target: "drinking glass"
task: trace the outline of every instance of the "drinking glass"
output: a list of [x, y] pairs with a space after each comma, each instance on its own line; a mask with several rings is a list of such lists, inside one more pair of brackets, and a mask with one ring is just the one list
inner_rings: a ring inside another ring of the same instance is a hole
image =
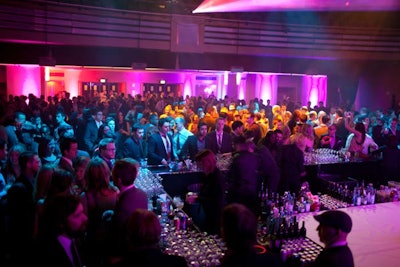
[[172, 172], [175, 165], [175, 162], [174, 161], [170, 161], [168, 164], [169, 168], [169, 171]]

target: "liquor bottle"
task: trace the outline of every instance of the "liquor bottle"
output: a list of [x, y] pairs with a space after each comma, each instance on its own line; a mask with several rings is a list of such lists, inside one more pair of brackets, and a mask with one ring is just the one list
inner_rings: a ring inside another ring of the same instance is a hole
[[349, 191], [348, 186], [346, 183], [344, 190], [344, 199], [343, 201], [349, 204], [352, 202], [352, 197], [350, 193], [350, 189]]
[[260, 212], [260, 219], [263, 223], [265, 221], [268, 213], [266, 213], [266, 197], [264, 189], [264, 185], [262, 182], [261, 187], [259, 194]]
[[270, 247], [271, 251], [277, 251], [277, 231], [275, 231], [271, 233], [270, 238]]
[[274, 233], [275, 229], [275, 224], [276, 220], [275, 219], [273, 209], [272, 211], [271, 209], [270, 214], [267, 219], [267, 223], [268, 235], [272, 235]]
[[366, 188], [365, 187], [362, 189], [361, 202], [362, 200], [362, 205], [367, 205], [368, 203], [368, 196], [366, 192]]
[[373, 186], [371, 182], [370, 193], [370, 204], [375, 204], [375, 202], [376, 190]]
[[299, 225], [297, 219], [296, 215], [295, 217], [294, 215], [293, 228], [293, 237], [297, 238], [299, 235]]
[[305, 222], [305, 221], [302, 222], [302, 226], [299, 231], [299, 236], [302, 237], [306, 237], [306, 233]]
[[293, 213], [294, 207], [294, 203], [295, 201], [290, 193], [288, 191], [288, 195], [287, 193], [285, 203], [286, 209], [288, 214], [291, 215]]
[[298, 209], [296, 195], [297, 194], [293, 193], [293, 198], [292, 196], [293, 202], [293, 206], [294, 204], [293, 209], [293, 213], [296, 213], [294, 214], [298, 213]]
[[279, 235], [282, 240], [287, 238], [288, 231], [286, 222], [286, 218], [284, 217], [282, 217], [282, 218], [279, 230]]

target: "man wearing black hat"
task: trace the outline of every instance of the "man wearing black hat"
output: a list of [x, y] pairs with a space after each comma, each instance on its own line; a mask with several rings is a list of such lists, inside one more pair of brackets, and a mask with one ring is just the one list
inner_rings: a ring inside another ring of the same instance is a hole
[[350, 232], [352, 228], [352, 221], [349, 215], [343, 211], [335, 210], [331, 210], [315, 216], [313, 217], [320, 223], [317, 229], [320, 241], [324, 243], [325, 247], [316, 260], [311, 266], [316, 267], [320, 266], [327, 267], [354, 267], [354, 262], [352, 253], [347, 243], [347, 236]]

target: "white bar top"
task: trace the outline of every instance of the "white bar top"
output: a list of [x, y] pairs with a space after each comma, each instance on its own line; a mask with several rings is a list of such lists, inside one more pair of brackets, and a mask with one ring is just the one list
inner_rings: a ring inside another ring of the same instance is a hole
[[[371, 205], [352, 207], [339, 209], [349, 214], [352, 219], [353, 225], [352, 230], [348, 236], [348, 243], [353, 255], [356, 267], [396, 267], [400, 266], [400, 202], [388, 202]], [[305, 213], [296, 215], [300, 224], [304, 219], [307, 232], [307, 237], [319, 244], [323, 246], [319, 239], [317, 230], [318, 222], [312, 217], [320, 212], [314, 212], [312, 213]]]

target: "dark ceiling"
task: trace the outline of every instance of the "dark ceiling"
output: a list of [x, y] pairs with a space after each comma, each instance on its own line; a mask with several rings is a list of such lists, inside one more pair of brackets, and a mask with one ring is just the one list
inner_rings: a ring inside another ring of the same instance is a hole
[[357, 11], [357, 12], [319, 11], [315, 12], [311, 11], [265, 12], [267, 11], [253, 12], [229, 12], [192, 14], [192, 11], [196, 9], [204, 0], [120, 0], [116, 1], [104, 0], [49, 0], [47, 1], [67, 3], [78, 5], [93, 6], [126, 10], [131, 10], [147, 12], [167, 13], [178, 14], [191, 14], [194, 16], [205, 16], [213, 18], [268, 22], [275, 23], [337, 26], [364, 27], [400, 28], [400, 11], [373, 11], [365, 12]]

